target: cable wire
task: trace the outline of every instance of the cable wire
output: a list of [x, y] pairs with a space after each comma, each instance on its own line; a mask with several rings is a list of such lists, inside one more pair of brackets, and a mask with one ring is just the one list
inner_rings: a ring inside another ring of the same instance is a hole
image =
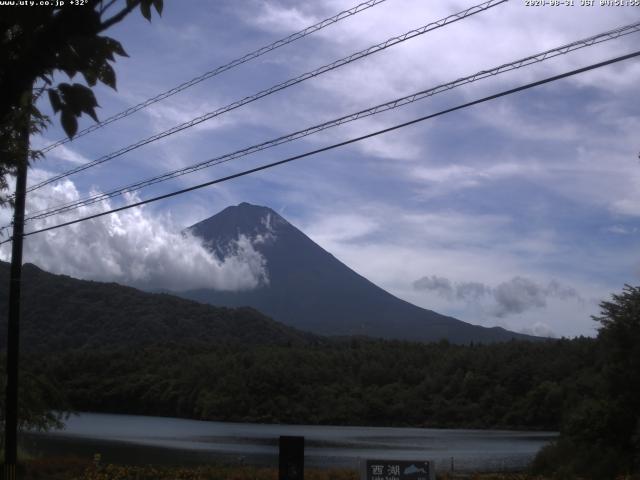
[[[201, 82], [259, 57], [267, 53], [305, 37], [322, 29], [381, 3], [387, 0], [368, 0], [322, 21], [242, 56], [229, 62], [157, 95], [88, 127], [76, 133], [74, 139], [84, 136], [109, 124], [126, 117], [153, 104], [170, 97]], [[41, 149], [41, 153], [46, 153], [59, 146], [71, 141], [70, 137], [65, 137]]]
[[[456, 111], [549, 83], [572, 76], [609, 65], [640, 56], [640, 50], [635, 52], [567, 72], [530, 83], [476, 100], [434, 113], [364, 135], [301, 154], [290, 157], [284, 159], [193, 186], [109, 210], [59, 224], [39, 229], [23, 234], [24, 237], [57, 229], [122, 211], [179, 195], [261, 171], [344, 146], [396, 130]], [[0, 245], [11, 241], [11, 238], [0, 243]]]
[[26, 192], [31, 192], [44, 186], [66, 177], [103, 163], [150, 143], [189, 128], [267, 96], [297, 84], [353, 62], [418, 36], [484, 11], [506, 2], [509, 0], [489, 0], [483, 3], [471, 7], [462, 11], [390, 39], [303, 74], [242, 99], [178, 125], [80, 166], [50, 178], [28, 188]]
[[640, 21], [605, 32], [508, 63], [489, 69], [481, 71], [466, 77], [384, 103], [276, 138], [229, 153], [186, 167], [168, 172], [107, 192], [94, 195], [87, 198], [70, 202], [34, 212], [24, 220], [29, 221], [46, 218], [56, 214], [62, 213], [109, 199], [206, 168], [233, 160], [304, 137], [331, 128], [366, 117], [397, 108], [488, 77], [514, 70], [583, 48], [614, 39], [640, 31]]

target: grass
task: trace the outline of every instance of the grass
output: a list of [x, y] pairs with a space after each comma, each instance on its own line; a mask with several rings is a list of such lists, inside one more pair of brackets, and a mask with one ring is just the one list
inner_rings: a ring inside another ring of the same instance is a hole
[[[98, 457], [91, 461], [75, 457], [49, 457], [25, 461], [23, 468], [23, 480], [278, 480], [278, 468], [265, 468], [246, 466], [207, 465], [192, 467], [134, 466], [107, 464], [101, 464]], [[349, 469], [305, 469], [305, 480], [358, 480], [358, 471]]]
[[[278, 468], [270, 468], [246, 466], [208, 465], [189, 467], [132, 466], [101, 463], [99, 454], [92, 460], [76, 457], [60, 457], [32, 458], [25, 461], [22, 466], [21, 480], [278, 480]], [[552, 478], [536, 476], [525, 473], [459, 473], [453, 474], [443, 473], [437, 475], [437, 480], [557, 480]], [[359, 472], [352, 469], [305, 469], [304, 480], [359, 480]], [[640, 480], [639, 476], [633, 477], [620, 477], [615, 480]]]

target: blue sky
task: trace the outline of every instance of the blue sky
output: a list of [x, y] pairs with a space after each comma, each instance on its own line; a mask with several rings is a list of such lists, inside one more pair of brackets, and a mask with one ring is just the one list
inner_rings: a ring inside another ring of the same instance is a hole
[[[105, 219], [27, 238], [26, 259], [55, 272], [150, 287], [210, 286], [218, 288], [253, 288], [269, 271], [247, 240], [236, 257], [217, 262], [195, 239], [182, 239], [179, 230], [243, 200], [273, 208], [353, 269], [404, 300], [474, 323], [560, 336], [593, 335], [599, 301], [640, 280], [640, 102], [636, 93], [640, 78], [640, 61], [632, 60], [451, 114], [331, 152]], [[640, 9], [629, 7], [564, 7], [527, 7], [523, 1], [515, 0], [419, 37], [263, 99], [34, 193], [27, 207], [33, 210], [108, 189], [225, 153], [635, 21], [640, 19]], [[97, 88], [101, 119], [356, 4], [356, 1], [166, 1], [163, 16], [148, 23], [137, 13], [107, 33], [121, 41], [130, 57], [117, 59], [118, 91]], [[50, 152], [30, 173], [33, 183], [364, 48], [474, 5], [468, 1], [388, 0], [382, 4], [185, 91], [169, 99]], [[513, 72], [474, 83], [426, 100], [150, 188], [137, 194], [141, 198], [187, 186], [356, 136], [518, 85], [634, 51], [640, 34], [634, 34]], [[63, 136], [56, 122], [34, 145], [45, 145]]]

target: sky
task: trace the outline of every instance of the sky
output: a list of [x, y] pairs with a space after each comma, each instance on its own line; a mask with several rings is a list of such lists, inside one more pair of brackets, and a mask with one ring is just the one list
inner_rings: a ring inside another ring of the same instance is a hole
[[[272, 208], [351, 268], [400, 298], [467, 322], [556, 337], [596, 334], [599, 303], [629, 284], [640, 283], [640, 99], [640, 60], [633, 59], [469, 108], [289, 164], [114, 215], [26, 238], [25, 259], [51, 271], [88, 279], [115, 281], [145, 288], [190, 288], [251, 289], [268, 279], [268, 268], [250, 239], [240, 238], [234, 255], [217, 260], [198, 240], [179, 232], [231, 205], [247, 202]], [[195, 163], [640, 20], [639, 7], [581, 6], [578, 0], [559, 6], [527, 6], [524, 0], [511, 1], [306, 81], [39, 190], [28, 196], [27, 211], [35, 211]], [[116, 59], [117, 91], [101, 86], [95, 89], [102, 119], [355, 5], [357, 1], [250, 0], [246, 1], [166, 0], [163, 15], [148, 22], [137, 12], [106, 33], [121, 42], [130, 57]], [[475, 5], [473, 1], [388, 0], [378, 5], [191, 88], [113, 124], [52, 150], [29, 171], [32, 184], [388, 39]], [[167, 182], [79, 211], [83, 215], [192, 185], [368, 133], [527, 83], [634, 51], [640, 35], [636, 33], [460, 87], [425, 100]], [[37, 149], [64, 136], [56, 118], [50, 128], [31, 143]], [[76, 217], [78, 212], [28, 225], [26, 231]], [[38, 106], [51, 114], [45, 97]], [[0, 219], [6, 224], [10, 212], [3, 210]], [[8, 247], [2, 246], [0, 256], [8, 259]], [[93, 122], [83, 117], [81, 127]], [[57, 81], [70, 81], [61, 73]]]

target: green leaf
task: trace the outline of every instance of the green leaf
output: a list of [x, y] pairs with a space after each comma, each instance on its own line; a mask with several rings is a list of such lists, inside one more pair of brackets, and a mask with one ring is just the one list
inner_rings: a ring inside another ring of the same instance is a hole
[[72, 111], [66, 109], [61, 112], [61, 123], [64, 130], [70, 139], [76, 134], [78, 125], [77, 122], [76, 117]]
[[163, 7], [163, 0], [153, 0], [153, 4], [155, 8], [159, 15], [162, 15]]
[[71, 92], [72, 88], [70, 84], [66, 83], [60, 83], [57, 88], [64, 98]]
[[107, 85], [116, 90], [116, 75], [114, 69], [107, 63], [103, 64], [98, 73], [98, 77], [100, 81]]
[[52, 108], [53, 108], [54, 113], [56, 113], [62, 109], [62, 102], [59, 94], [57, 90], [53, 89], [49, 89], [48, 94]]
[[56, 57], [57, 62], [56, 68], [63, 70], [71, 79], [75, 72], [79, 71], [80, 60], [77, 53], [75, 49], [68, 46], [59, 51]]
[[128, 8], [130, 8], [134, 7], [137, 3], [137, 1], [135, 0], [127, 0], [126, 3]]
[[93, 92], [91, 89], [81, 84], [76, 83], [72, 85], [72, 91], [74, 96], [78, 98], [83, 106], [85, 105], [88, 107], [94, 107], [98, 105]]
[[109, 37], [103, 37], [106, 45], [108, 46], [111, 51], [120, 56], [126, 57], [130, 57], [129, 56], [124, 49], [121, 44], [121, 43], [114, 39]]
[[76, 83], [72, 85], [66, 84], [60, 84], [58, 88], [62, 95], [62, 99], [61, 110], [71, 113], [75, 117], [79, 117], [83, 113], [85, 113], [92, 117], [95, 121], [98, 121], [95, 109], [98, 105], [93, 91], [89, 88], [81, 84]]
[[84, 110], [84, 112], [88, 114], [96, 123], [99, 123], [99, 120], [96, 113], [94, 108], [89, 108]]
[[151, 21], [151, 13], [150, 4], [151, 6], [150, 0], [142, 0], [140, 4], [140, 9], [143, 16], [149, 21]]
[[98, 72], [94, 69], [96, 68], [88, 68], [84, 70], [83, 69], [82, 73], [88, 85], [92, 87], [97, 83], [98, 77]]

